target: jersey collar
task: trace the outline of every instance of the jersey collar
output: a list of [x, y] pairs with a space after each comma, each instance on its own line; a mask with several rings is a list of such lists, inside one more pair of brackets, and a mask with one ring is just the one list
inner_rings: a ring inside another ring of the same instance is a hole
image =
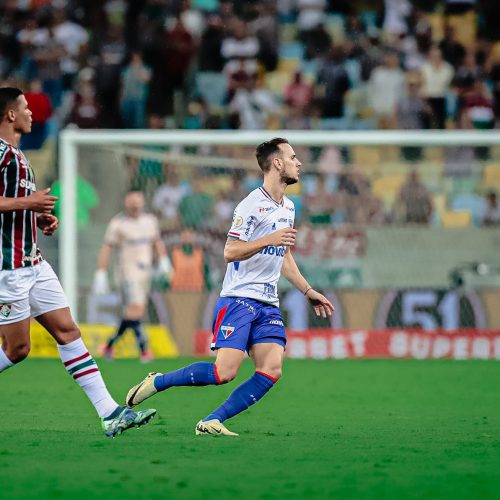
[[262, 185], [260, 188], [259, 188], [264, 195], [275, 204], [278, 206], [283, 206], [284, 204], [284, 197], [281, 202], [281, 203], [278, 202], [272, 198], [272, 197]]

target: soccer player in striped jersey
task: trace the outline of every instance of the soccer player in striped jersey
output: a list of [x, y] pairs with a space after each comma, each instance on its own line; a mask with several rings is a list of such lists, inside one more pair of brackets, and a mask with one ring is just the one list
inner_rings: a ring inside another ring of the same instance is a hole
[[101, 423], [106, 436], [113, 437], [132, 427], [136, 427], [147, 423], [157, 412], [153, 409], [136, 412], [118, 405], [108, 392], [96, 363], [83, 343], [80, 332], [71, 315], [64, 292], [54, 271], [43, 257], [37, 245], [37, 226], [46, 235], [52, 235], [58, 226], [58, 219], [51, 213], [57, 198], [49, 194], [50, 189], [36, 190], [35, 177], [29, 162], [18, 146], [21, 136], [31, 131], [32, 114], [21, 90], [4, 86], [0, 91], [0, 336], [2, 343], [0, 347], [0, 373], [26, 358], [30, 350], [30, 317], [34, 317], [51, 335], [56, 341], [61, 360], [68, 372], [86, 393], [101, 419]]
[[334, 307], [328, 299], [312, 288], [300, 272], [290, 250], [295, 243], [296, 233], [294, 226], [295, 211], [293, 202], [285, 196], [286, 187], [299, 181], [301, 164], [287, 140], [282, 138], [276, 138], [258, 145], [256, 152], [257, 161], [264, 174], [264, 185], [250, 193], [236, 208], [224, 251], [224, 258], [228, 264], [220, 298], [215, 307], [212, 346], [217, 352], [215, 363], [198, 362], [176, 371], [164, 374], [152, 373], [128, 392], [125, 402], [132, 408], [157, 392], [176, 386], [198, 386], [223, 384], [235, 379], [247, 351], [255, 366], [255, 373], [245, 382], [235, 389], [226, 401], [195, 426], [196, 435], [238, 435], [226, 428], [223, 422], [243, 411], [258, 401], [271, 389], [281, 376], [286, 340], [284, 324], [279, 308], [277, 284], [281, 274], [306, 295], [317, 315], [325, 318], [333, 313]]

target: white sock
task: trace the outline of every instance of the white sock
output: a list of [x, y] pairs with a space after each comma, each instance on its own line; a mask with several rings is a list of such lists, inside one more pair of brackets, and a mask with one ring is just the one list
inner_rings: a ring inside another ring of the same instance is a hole
[[0, 372], [2, 372], [11, 367], [15, 365], [14, 364], [6, 355], [4, 351], [2, 346], [0, 344]]
[[111, 415], [118, 405], [111, 396], [108, 391], [95, 361], [89, 353], [82, 339], [80, 338], [68, 344], [57, 346], [62, 361], [67, 371], [71, 375], [84, 391], [94, 406], [99, 416], [104, 417]]

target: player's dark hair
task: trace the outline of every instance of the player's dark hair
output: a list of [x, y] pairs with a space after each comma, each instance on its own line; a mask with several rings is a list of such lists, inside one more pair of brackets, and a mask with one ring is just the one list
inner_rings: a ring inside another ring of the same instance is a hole
[[256, 151], [256, 155], [257, 161], [262, 171], [265, 173], [269, 172], [271, 165], [271, 155], [281, 154], [280, 144], [288, 144], [288, 140], [284, 138], [274, 138], [264, 142], [257, 146]]
[[0, 87], [0, 117], [2, 118], [7, 112], [9, 108], [16, 100], [20, 95], [23, 95], [23, 91], [17, 88], [11, 87]]

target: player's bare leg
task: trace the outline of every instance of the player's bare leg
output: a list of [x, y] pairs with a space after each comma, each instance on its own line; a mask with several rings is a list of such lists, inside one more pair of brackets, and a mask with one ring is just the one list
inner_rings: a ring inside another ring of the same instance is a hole
[[276, 382], [281, 376], [284, 357], [284, 349], [281, 345], [274, 343], [260, 343], [258, 344], [254, 344], [250, 350], [250, 356], [254, 363], [256, 371], [269, 376]]
[[28, 355], [30, 350], [30, 319], [26, 317], [26, 319], [10, 324], [0, 326], [0, 337], [2, 341], [2, 345], [0, 347], [0, 373], [25, 359]]
[[227, 430], [222, 422], [240, 413], [261, 399], [274, 385], [281, 376], [281, 370], [284, 354], [284, 349], [280, 344], [272, 343], [262, 343], [253, 345], [250, 351], [250, 355], [255, 363], [256, 371], [252, 377], [239, 386], [233, 391], [225, 402], [204, 419], [197, 424], [195, 431], [197, 435], [205, 434], [220, 435], [229, 435], [233, 436], [238, 435]]
[[156, 410], [146, 410], [142, 412], [136, 413], [124, 407], [120, 407], [109, 394], [96, 363], [88, 351], [83, 341], [78, 327], [71, 317], [70, 311], [67, 307], [54, 310], [40, 315], [36, 319], [56, 340], [61, 359], [67, 371], [84, 391], [92, 403], [101, 419], [103, 428], [107, 436], [112, 437], [131, 427], [137, 427], [146, 423], [156, 414]]
[[152, 372], [142, 381], [130, 389], [126, 397], [126, 402], [127, 406], [132, 407], [139, 404], [148, 398], [157, 393], [176, 386], [195, 386], [218, 385], [226, 383], [234, 379], [238, 372], [244, 357], [244, 352], [238, 349], [226, 348], [218, 349], [215, 363], [209, 362], [197, 362], [175, 371], [163, 374]]

